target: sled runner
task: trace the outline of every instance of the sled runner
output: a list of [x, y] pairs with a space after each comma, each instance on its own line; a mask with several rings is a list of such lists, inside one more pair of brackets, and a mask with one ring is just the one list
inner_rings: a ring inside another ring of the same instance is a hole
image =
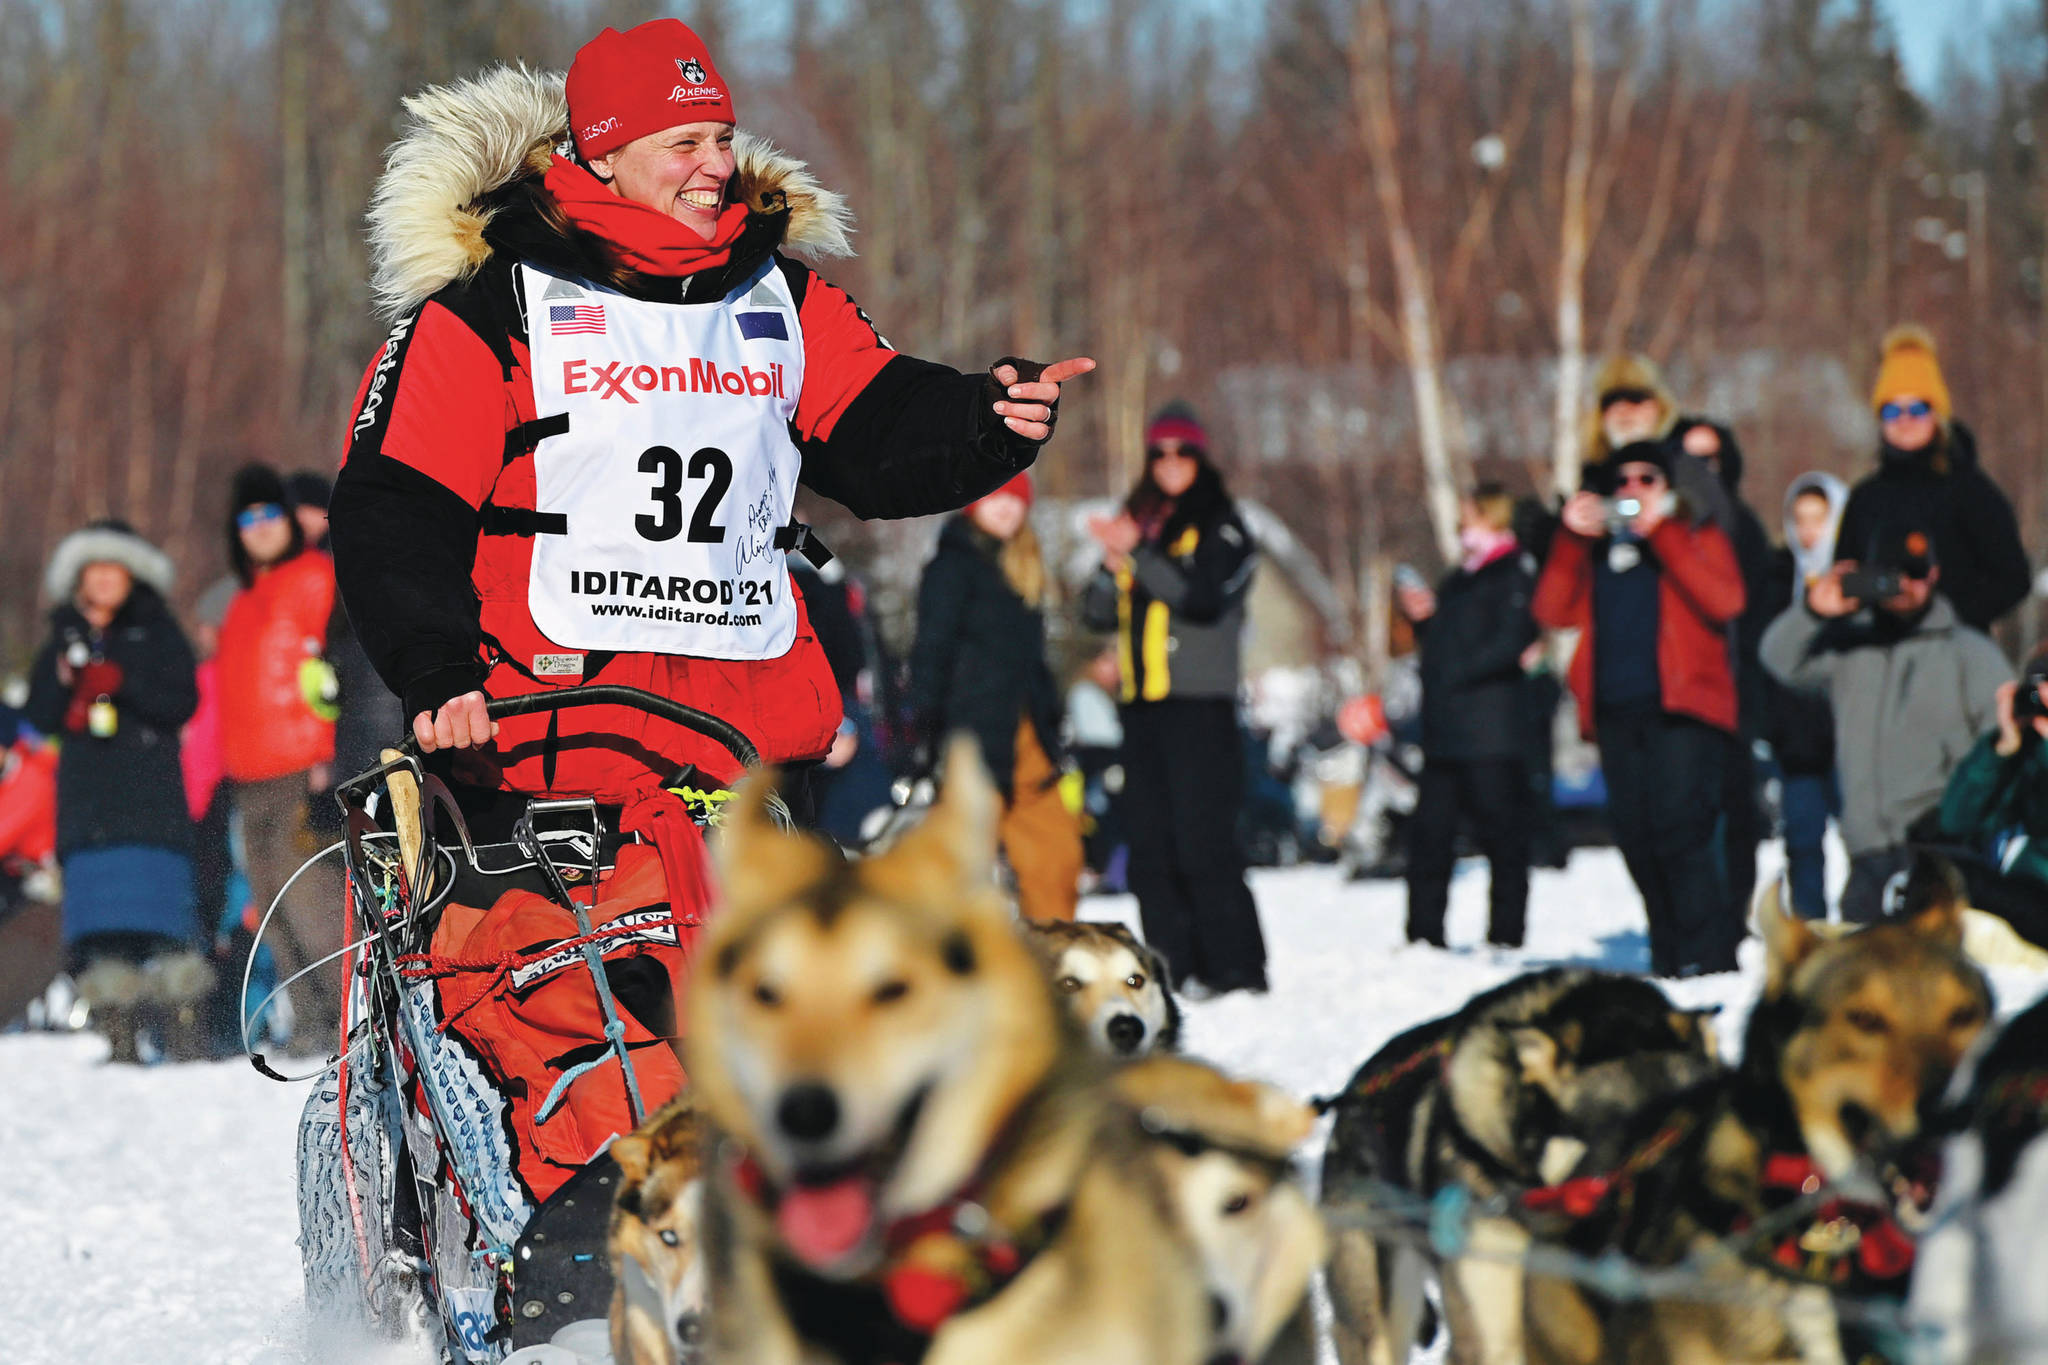
[[[446, 786], [423, 770], [411, 744], [341, 787], [350, 943], [342, 952], [351, 982], [341, 1055], [319, 1071], [301, 1121], [298, 1150], [301, 1250], [308, 1304], [316, 1313], [395, 1335], [421, 1319], [445, 1362], [491, 1361], [551, 1338], [568, 1323], [605, 1316], [613, 1288], [604, 1239], [619, 1170], [604, 1149], [679, 1091], [683, 1078], [673, 1042], [689, 958], [711, 898], [702, 832], [726, 794], [682, 772], [623, 811], [588, 800], [527, 799], [506, 841], [476, 843]], [[748, 768], [759, 763], [754, 744], [727, 722], [650, 693], [617, 686], [590, 686], [491, 701], [492, 719], [594, 704], [628, 705], [711, 738]], [[283, 1078], [252, 1050], [258, 1070]]]

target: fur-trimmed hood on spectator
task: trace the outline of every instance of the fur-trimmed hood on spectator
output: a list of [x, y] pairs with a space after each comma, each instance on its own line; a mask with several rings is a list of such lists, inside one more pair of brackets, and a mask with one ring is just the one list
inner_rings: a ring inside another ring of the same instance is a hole
[[52, 603], [68, 602], [77, 588], [79, 577], [86, 566], [95, 563], [116, 563], [127, 569], [136, 582], [152, 589], [161, 596], [168, 596], [175, 579], [174, 565], [168, 555], [120, 521], [109, 520], [94, 523], [70, 534], [57, 545], [46, 567], [43, 584], [45, 599]]
[[[594, 267], [605, 283], [621, 284], [628, 272], [601, 239], [572, 227], [541, 185], [557, 149], [569, 146], [568, 113], [562, 74], [517, 67], [497, 67], [474, 78], [429, 88], [404, 100], [408, 125], [388, 153], [369, 211], [373, 299], [380, 314], [390, 319], [404, 314], [445, 286], [475, 274], [499, 250], [521, 255], [539, 233]], [[772, 245], [815, 258], [850, 255], [851, 213], [842, 196], [823, 187], [807, 169], [760, 137], [741, 130], [735, 141], [735, 195], [750, 211], [749, 230], [774, 236]]]

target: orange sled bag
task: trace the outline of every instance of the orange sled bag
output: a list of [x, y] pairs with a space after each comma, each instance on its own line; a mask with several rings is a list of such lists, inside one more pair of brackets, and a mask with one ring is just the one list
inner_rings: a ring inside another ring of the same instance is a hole
[[[685, 819], [659, 821], [658, 843], [626, 843], [595, 888], [572, 888], [592, 923], [585, 936], [572, 910], [530, 889], [507, 889], [487, 907], [451, 901], [443, 910], [429, 953], [401, 960], [401, 969], [415, 981], [414, 1008], [430, 1006], [445, 1065], [458, 1053], [470, 1101], [459, 1115], [439, 1114], [467, 1132], [441, 1135], [472, 1147], [481, 1167], [515, 1179], [517, 1190], [500, 1186], [495, 1196], [534, 1208], [541, 1204], [615, 1137], [638, 1126], [585, 949], [593, 945], [600, 955], [643, 1107], [650, 1113], [680, 1092], [684, 1077], [674, 1046], [689, 962], [710, 896], [701, 834]], [[494, 1203], [493, 1193], [473, 1189], [464, 1192], [470, 1203]]]

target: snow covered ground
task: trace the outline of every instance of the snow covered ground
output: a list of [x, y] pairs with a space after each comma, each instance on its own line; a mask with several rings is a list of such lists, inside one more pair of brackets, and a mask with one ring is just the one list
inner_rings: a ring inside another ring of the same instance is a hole
[[[149, 1361], [153, 1365], [414, 1363], [422, 1352], [309, 1338], [301, 1311], [291, 1156], [302, 1089], [268, 1082], [242, 1062], [136, 1070], [103, 1066], [104, 1045], [91, 1038], [17, 1034], [0, 1037], [0, 1333], [9, 1365], [67, 1365], [80, 1361]], [[1568, 962], [1639, 971], [1647, 964], [1640, 909], [1619, 858], [1610, 850], [1581, 850], [1568, 870], [1533, 875], [1529, 947], [1514, 953], [1479, 947], [1441, 951], [1402, 944], [1404, 893], [1398, 882], [1347, 884], [1328, 868], [1261, 873], [1254, 880], [1269, 944], [1272, 993], [1189, 1006], [1186, 1047], [1235, 1071], [1272, 1080], [1305, 1096], [1332, 1092], [1387, 1037], [1531, 966]], [[1671, 994], [1685, 1005], [1721, 1004], [1723, 1040], [1733, 1052], [1761, 977], [1760, 944], [1746, 943], [1741, 974], [1677, 984]], [[1454, 883], [1449, 927], [1454, 945], [1484, 940], [1484, 867], [1472, 864]], [[2026, 972], [1994, 973], [2004, 1013], [2039, 996], [2048, 981]], [[1134, 916], [1128, 900], [1094, 900], [1084, 907], [1091, 917]], [[1764, 874], [1777, 871], [1767, 849]]]

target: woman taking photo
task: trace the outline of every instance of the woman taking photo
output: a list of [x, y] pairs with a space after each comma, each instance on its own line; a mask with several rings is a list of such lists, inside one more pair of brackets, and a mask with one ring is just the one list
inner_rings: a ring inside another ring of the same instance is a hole
[[1021, 912], [1027, 919], [1074, 919], [1083, 854], [1079, 827], [1058, 793], [1060, 699], [1046, 656], [1043, 613], [1046, 578], [1040, 546], [1028, 520], [1033, 488], [1026, 472], [973, 503], [946, 523], [919, 589], [917, 637], [911, 657], [911, 699], [919, 734], [934, 755], [946, 734], [962, 729], [974, 735], [1005, 802], [1000, 828], [1003, 848], [1015, 875]]
[[1103, 548], [1103, 563], [1088, 586], [1082, 612], [1090, 627], [1118, 632], [1131, 887], [1138, 897], [1145, 938], [1171, 965], [1177, 989], [1195, 994], [1266, 990], [1265, 949], [1253, 898], [1248, 888], [1236, 828], [1245, 785], [1237, 716], [1239, 640], [1254, 561], [1252, 541], [1208, 456], [1208, 436], [1190, 408], [1175, 402], [1155, 417], [1146, 430], [1146, 469], [1118, 516], [1090, 521], [1090, 530]]

